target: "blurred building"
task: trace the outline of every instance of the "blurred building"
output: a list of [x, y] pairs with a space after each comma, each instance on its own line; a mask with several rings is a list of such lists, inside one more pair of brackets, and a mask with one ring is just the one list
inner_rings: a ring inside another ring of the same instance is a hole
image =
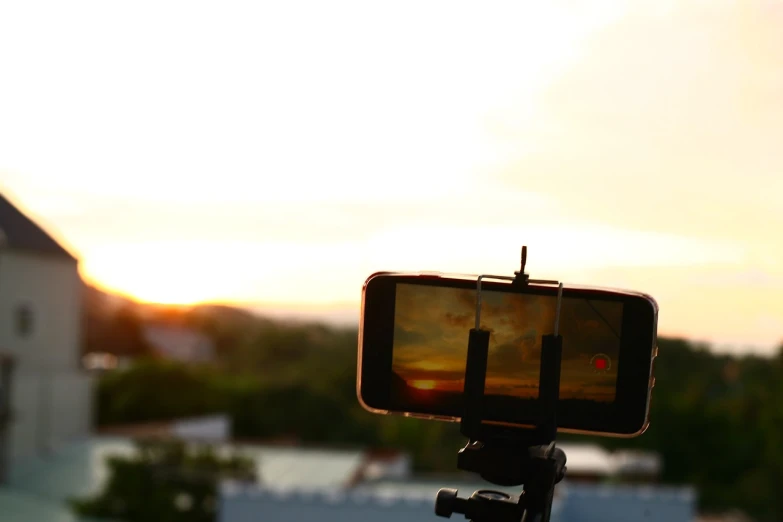
[[80, 358], [82, 335], [82, 283], [78, 270], [78, 260], [40, 227], [0, 194], [0, 353], [12, 359], [14, 367], [10, 392], [11, 417], [8, 428], [10, 461], [54, 450], [61, 445], [88, 435], [91, 427], [91, 378], [82, 370]]
[[148, 324], [143, 327], [143, 334], [145, 339], [156, 353], [165, 358], [182, 362], [203, 363], [212, 361], [215, 356], [215, 349], [213, 341], [208, 337], [191, 329], [178, 326], [155, 324]]
[[584, 483], [593, 482], [602, 482], [608, 479], [613, 475], [614, 469], [612, 453], [599, 445], [592, 444], [558, 443], [558, 446], [565, 451], [567, 458], [567, 475], [570, 480]]
[[231, 429], [230, 419], [224, 415], [217, 414], [206, 416], [158, 422], [139, 423], [128, 425], [117, 425], [105, 427], [99, 427], [97, 431], [99, 435], [113, 437], [121, 437], [129, 439], [172, 438], [193, 442], [216, 443], [223, 444], [229, 442]]
[[557, 445], [567, 453], [567, 474], [570, 482], [591, 483], [613, 482], [618, 483], [655, 483], [659, 480], [661, 469], [660, 456], [653, 452], [637, 450], [620, 450], [610, 451], [596, 444], [588, 444], [563, 442]]
[[0, 354], [0, 485], [7, 483], [9, 467], [9, 434], [11, 415], [10, 393], [11, 383], [11, 378], [13, 370], [13, 361], [10, 357]]
[[656, 453], [637, 450], [618, 450], [611, 453], [612, 471], [612, 477], [617, 480], [624, 483], [642, 483], [657, 482], [660, 477], [662, 469], [662, 464], [660, 456]]

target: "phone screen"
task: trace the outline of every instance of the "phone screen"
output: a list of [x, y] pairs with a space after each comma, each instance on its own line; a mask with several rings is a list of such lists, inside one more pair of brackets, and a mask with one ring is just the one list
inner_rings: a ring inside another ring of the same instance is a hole
[[[468, 331], [475, 327], [476, 289], [400, 283], [396, 285], [392, 351], [391, 403], [398, 405], [426, 404], [438, 411], [438, 404], [451, 403], [463, 391]], [[481, 327], [490, 333], [485, 395], [501, 398], [537, 399], [542, 335], [553, 334], [557, 296], [503, 292], [482, 290]], [[623, 302], [615, 300], [600, 300], [577, 297], [562, 297], [559, 331], [563, 338], [560, 389], [560, 400], [578, 399], [588, 411], [589, 403], [606, 404], [616, 400], [619, 359], [622, 344]]]

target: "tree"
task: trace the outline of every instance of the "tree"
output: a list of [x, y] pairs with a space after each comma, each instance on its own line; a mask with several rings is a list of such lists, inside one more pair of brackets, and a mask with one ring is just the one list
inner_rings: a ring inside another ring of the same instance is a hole
[[219, 482], [223, 479], [255, 481], [255, 462], [237, 455], [220, 457], [210, 445], [190, 446], [175, 440], [137, 441], [137, 453], [130, 457], [112, 456], [107, 459], [110, 475], [103, 491], [92, 498], [72, 499], [69, 504], [78, 516], [134, 522], [213, 522], [216, 518]]
[[94, 309], [88, 308], [86, 312], [85, 353], [98, 352], [107, 352], [118, 356], [131, 357], [149, 357], [154, 355], [154, 351], [145, 338], [143, 321], [136, 309], [131, 305], [127, 305], [110, 314], [106, 314]]
[[112, 321], [107, 342], [107, 350], [116, 355], [125, 356], [149, 356], [153, 354], [153, 350], [145, 338], [143, 322], [135, 310], [129, 307], [126, 307], [119, 310]]

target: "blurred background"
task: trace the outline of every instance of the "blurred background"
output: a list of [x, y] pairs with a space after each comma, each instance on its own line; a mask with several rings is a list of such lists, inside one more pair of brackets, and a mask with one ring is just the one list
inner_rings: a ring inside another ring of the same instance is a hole
[[477, 479], [456, 473], [456, 452], [464, 442], [455, 424], [375, 416], [361, 409], [355, 397], [357, 332], [362, 282], [376, 269], [511, 274], [523, 243], [530, 247], [528, 270], [535, 277], [639, 290], [654, 295], [660, 306], [660, 350], [649, 431], [635, 440], [563, 437], [570, 475], [558, 489], [553, 518], [563, 522], [595, 520], [781, 520], [783, 471], [783, 161], [783, 2], [777, 0], [496, 2], [479, 7], [445, 2], [379, 4], [363, 2], [45, 2], [5, 0], [0, 7], [0, 514], [8, 521], [142, 520], [243, 522], [253, 520], [434, 520], [433, 503], [438, 487], [459, 487], [463, 494], [482, 487]]

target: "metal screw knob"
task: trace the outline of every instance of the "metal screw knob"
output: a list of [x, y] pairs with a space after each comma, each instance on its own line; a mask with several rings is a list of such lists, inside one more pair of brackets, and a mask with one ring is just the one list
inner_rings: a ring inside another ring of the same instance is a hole
[[440, 517], [449, 518], [454, 513], [458, 503], [458, 489], [442, 488], [437, 493], [435, 505], [435, 514]]

